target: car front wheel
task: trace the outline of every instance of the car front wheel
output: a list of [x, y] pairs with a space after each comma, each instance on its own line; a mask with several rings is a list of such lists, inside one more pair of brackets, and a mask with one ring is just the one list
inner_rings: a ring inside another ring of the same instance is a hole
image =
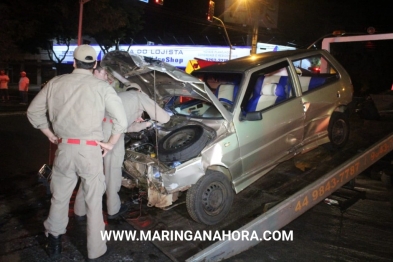
[[213, 225], [218, 223], [224, 219], [228, 214], [232, 206], [234, 194], [231, 184], [227, 177], [221, 172], [212, 170], [208, 170], [205, 175], [200, 178], [187, 192], [186, 203], [188, 212], [192, 218], [197, 222], [209, 225]]

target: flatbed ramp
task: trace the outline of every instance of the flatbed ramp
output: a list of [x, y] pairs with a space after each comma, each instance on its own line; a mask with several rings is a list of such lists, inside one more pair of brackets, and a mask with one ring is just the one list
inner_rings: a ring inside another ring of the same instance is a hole
[[[393, 133], [386, 137], [365, 151], [347, 161], [289, 198], [282, 202], [244, 226], [238, 229], [240, 231], [248, 231], [250, 236], [252, 232], [257, 233], [259, 239], [263, 240], [264, 232], [268, 231], [272, 232], [276, 230], [280, 229], [318, 203], [323, 200], [335, 191], [356, 177], [356, 176], [376, 162], [393, 149]], [[242, 252], [259, 243], [259, 240], [251, 241], [235, 241], [230, 239], [217, 242], [195, 255], [185, 261], [219, 261], [233, 256]]]
[[[247, 231], [251, 234], [257, 233], [258, 238], [262, 238], [265, 231], [272, 231], [280, 229], [315, 205], [323, 200], [392, 150], [393, 144], [393, 134], [389, 134], [374, 144], [372, 143], [389, 132], [375, 132], [371, 135], [366, 131], [354, 135], [348, 146], [339, 151], [331, 151], [324, 147], [321, 147], [283, 163], [236, 196], [232, 210], [225, 221], [216, 226], [207, 226], [197, 223], [190, 219], [184, 203], [172, 209], [164, 211], [159, 209], [142, 207], [142, 209], [135, 208], [125, 220], [136, 229], [154, 231], [168, 230], [173, 231], [189, 231], [193, 232], [200, 231]], [[258, 241], [239, 241], [227, 240], [215, 242], [201, 241], [163, 241], [159, 240], [152, 242], [173, 261], [220, 261], [240, 253], [262, 242]], [[183, 195], [177, 202], [181, 203], [184, 199]]]

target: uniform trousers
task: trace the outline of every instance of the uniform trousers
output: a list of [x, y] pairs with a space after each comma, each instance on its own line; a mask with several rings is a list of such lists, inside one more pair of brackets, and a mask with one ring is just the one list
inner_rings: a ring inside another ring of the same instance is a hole
[[81, 184], [83, 196], [85, 201], [84, 206], [86, 207], [87, 223], [87, 245], [88, 257], [91, 259], [96, 258], [104, 254], [107, 250], [106, 241], [101, 239], [101, 231], [105, 231], [102, 209], [102, 197], [105, 191], [105, 178], [103, 172], [103, 164], [101, 148], [98, 146], [85, 145], [82, 140], [81, 144], [72, 144], [60, 143], [56, 152], [54, 161], [50, 186], [52, 194], [51, 205], [49, 215], [44, 224], [46, 231], [46, 235], [50, 234], [57, 236], [65, 233], [68, 222], [69, 202], [76, 185], [79, 177], [81, 178]]
[[[106, 199], [107, 213], [110, 215], [114, 215], [118, 213], [120, 209], [121, 205], [121, 200], [118, 194], [119, 190], [120, 191], [122, 179], [122, 167], [124, 159], [125, 152], [124, 143], [124, 134], [122, 134], [117, 142], [114, 146], [112, 150], [107, 153], [104, 158], [104, 168], [106, 187]], [[86, 213], [82, 191], [80, 187], [76, 196], [74, 207], [74, 213], [79, 216], [84, 216]], [[105, 141], [109, 139], [111, 133], [112, 125], [110, 122], [103, 122], [103, 130]]]

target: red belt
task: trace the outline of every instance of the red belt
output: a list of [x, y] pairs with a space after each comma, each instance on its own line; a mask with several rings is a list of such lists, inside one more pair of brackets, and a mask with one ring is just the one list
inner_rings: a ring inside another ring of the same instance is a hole
[[[103, 122], [106, 122], [108, 120], [105, 118], [104, 117]], [[109, 122], [112, 123], [113, 123], [112, 119], [109, 119]]]
[[98, 144], [93, 140], [88, 140], [72, 139], [67, 139], [63, 140], [62, 138], [59, 138], [58, 141], [60, 143], [76, 144], [80, 144], [84, 142], [85, 142], [86, 145], [97, 146]]

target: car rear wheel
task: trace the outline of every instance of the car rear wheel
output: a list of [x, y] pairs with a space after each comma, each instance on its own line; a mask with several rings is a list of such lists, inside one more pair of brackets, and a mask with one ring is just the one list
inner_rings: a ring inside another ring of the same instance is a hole
[[347, 115], [343, 113], [335, 112], [334, 112], [331, 117], [329, 124], [328, 130], [328, 134], [330, 141], [331, 144], [333, 148], [338, 149], [344, 147], [349, 138], [349, 123]]
[[173, 131], [168, 134], [161, 139], [158, 144], [159, 160], [165, 162], [184, 161], [188, 160], [197, 156], [206, 145], [209, 139], [208, 133], [204, 130], [202, 126], [196, 125], [187, 125]]
[[208, 170], [205, 175], [200, 178], [187, 192], [186, 203], [188, 212], [192, 218], [197, 222], [209, 225], [213, 225], [218, 223], [224, 219], [228, 214], [232, 206], [234, 194], [231, 184], [227, 177], [222, 173], [218, 171]]

